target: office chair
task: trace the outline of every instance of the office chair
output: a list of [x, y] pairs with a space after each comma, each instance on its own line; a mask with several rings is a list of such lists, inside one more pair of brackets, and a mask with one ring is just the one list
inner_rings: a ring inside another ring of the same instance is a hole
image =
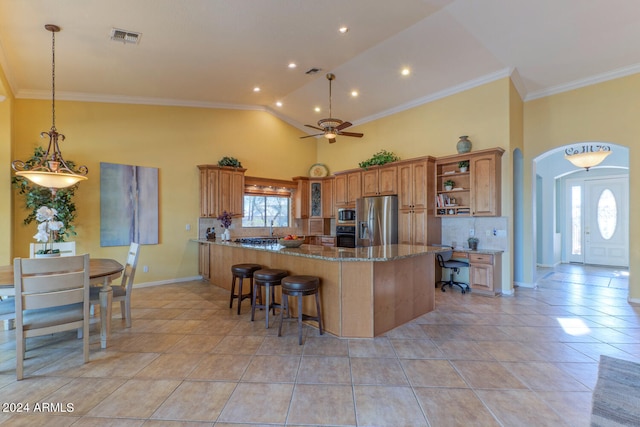
[[451, 289], [454, 285], [460, 287], [462, 294], [470, 290], [468, 284], [461, 282], [454, 281], [454, 273], [459, 273], [460, 268], [469, 268], [469, 263], [464, 261], [452, 260], [451, 259], [453, 252], [453, 247], [449, 250], [437, 253], [436, 254], [436, 258], [440, 267], [450, 269], [450, 277], [448, 281], [442, 280], [436, 283], [436, 285], [441, 284], [442, 292], [445, 292], [445, 286], [448, 285]]

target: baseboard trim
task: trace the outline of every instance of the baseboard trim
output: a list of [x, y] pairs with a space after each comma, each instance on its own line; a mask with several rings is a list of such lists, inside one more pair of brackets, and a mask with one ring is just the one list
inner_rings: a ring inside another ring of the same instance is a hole
[[164, 280], [151, 282], [139, 283], [134, 284], [134, 288], [142, 288], [156, 286], [169, 284], [174, 283], [191, 281], [202, 280], [202, 276], [190, 276], [192, 277], [187, 277], [171, 279]]

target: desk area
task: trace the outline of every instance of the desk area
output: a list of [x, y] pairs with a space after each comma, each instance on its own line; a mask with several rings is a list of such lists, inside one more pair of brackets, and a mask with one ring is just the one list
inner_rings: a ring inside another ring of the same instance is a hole
[[[107, 348], [110, 334], [112, 295], [111, 283], [113, 279], [117, 279], [121, 275], [124, 268], [118, 261], [111, 259], [90, 259], [90, 280], [92, 285], [98, 285], [102, 286], [100, 293], [101, 338], [101, 348]], [[0, 295], [5, 296], [15, 296], [14, 281], [14, 273], [12, 264], [5, 266], [0, 266]]]
[[502, 292], [502, 250], [497, 250], [481, 249], [477, 250], [459, 249], [454, 249], [452, 258], [464, 260], [469, 262], [469, 277], [468, 284], [472, 291], [477, 294], [492, 296], [500, 295]]

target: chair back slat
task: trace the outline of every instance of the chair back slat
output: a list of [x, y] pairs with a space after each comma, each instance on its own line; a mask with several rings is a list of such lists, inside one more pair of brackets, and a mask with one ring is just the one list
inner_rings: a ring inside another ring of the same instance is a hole
[[58, 273], [47, 275], [42, 274], [36, 275], [23, 276], [22, 283], [22, 293], [24, 294], [52, 292], [59, 290], [82, 288], [84, 281], [84, 271], [70, 271], [72, 272]]
[[14, 263], [14, 270], [17, 264], [21, 265], [21, 274], [26, 275], [62, 273], [73, 271], [83, 271], [83, 262], [82, 255], [78, 257], [63, 257], [65, 258], [61, 264], [60, 257], [31, 259], [20, 258], [21, 262], [19, 263]]
[[34, 310], [62, 306], [76, 303], [80, 303], [84, 301], [84, 289], [82, 288], [53, 292], [45, 292], [34, 294], [22, 294], [22, 310]]

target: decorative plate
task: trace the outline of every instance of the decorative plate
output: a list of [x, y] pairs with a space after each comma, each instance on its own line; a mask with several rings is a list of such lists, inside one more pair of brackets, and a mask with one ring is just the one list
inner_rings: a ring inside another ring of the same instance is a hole
[[309, 170], [309, 176], [312, 177], [327, 177], [329, 172], [327, 167], [323, 164], [319, 163], [312, 165], [310, 169]]

